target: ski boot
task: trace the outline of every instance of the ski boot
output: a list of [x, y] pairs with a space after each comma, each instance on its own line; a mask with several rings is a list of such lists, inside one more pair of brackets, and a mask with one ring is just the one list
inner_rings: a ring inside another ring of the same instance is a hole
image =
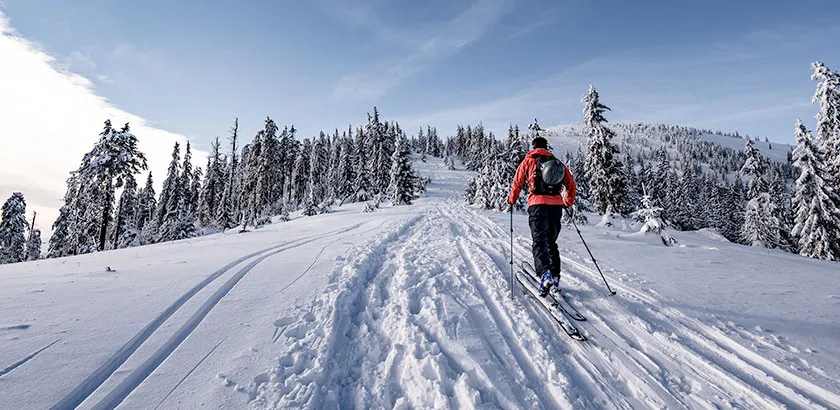
[[553, 276], [553, 283], [549, 291], [549, 294], [554, 298], [559, 300], [562, 296], [561, 295], [561, 291], [559, 279], [559, 276]]
[[542, 274], [540, 282], [540, 296], [545, 297], [550, 294], [555, 297], [560, 297], [560, 291], [559, 276], [556, 276], [549, 271], [547, 271]]
[[554, 277], [550, 271], [545, 271], [541, 276], [540, 281], [540, 285], [539, 289], [541, 297], [545, 297], [548, 295], [551, 288], [554, 283]]

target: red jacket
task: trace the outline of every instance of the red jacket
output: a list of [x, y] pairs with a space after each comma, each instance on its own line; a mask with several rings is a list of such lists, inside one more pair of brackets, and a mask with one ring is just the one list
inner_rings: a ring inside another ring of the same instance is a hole
[[[515, 175], [511, 192], [508, 201], [511, 204], [516, 203], [521, 191], [527, 182], [529, 190], [533, 190], [534, 184], [534, 177], [536, 166], [536, 160], [535, 156], [548, 156], [555, 157], [550, 152], [542, 148], [538, 148], [528, 153], [525, 158], [519, 166]], [[565, 194], [554, 196], [529, 194], [528, 199], [528, 206], [539, 205], [560, 205], [568, 207], [573, 207], [576, 196], [576, 184], [572, 175], [567, 166], [565, 172], [566, 187]]]

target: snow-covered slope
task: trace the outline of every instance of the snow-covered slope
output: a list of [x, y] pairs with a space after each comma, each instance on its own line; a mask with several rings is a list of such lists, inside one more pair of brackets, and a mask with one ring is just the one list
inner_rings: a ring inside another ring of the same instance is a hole
[[[656, 149], [665, 144], [664, 136], [677, 134], [672, 130], [660, 130], [656, 128], [666, 128], [670, 126], [657, 124], [608, 124], [616, 133], [616, 143], [625, 142], [637, 152], [642, 139], [644, 147]], [[579, 148], [585, 152], [586, 148], [586, 136], [584, 126], [580, 124], [569, 124], [550, 127], [545, 130], [545, 134], [550, 140], [555, 149], [561, 152], [576, 152]], [[685, 130], [694, 134], [694, 138], [713, 143], [720, 147], [731, 149], [738, 152], [743, 151], [746, 141], [742, 138], [717, 134], [694, 129], [686, 128]], [[795, 147], [790, 145], [765, 142], [757, 139], [753, 141], [754, 146], [764, 158], [779, 162], [788, 162], [787, 154]], [[644, 128], [646, 131], [635, 131], [639, 128]]]
[[[145, 247], [61, 259], [0, 266], [0, 399], [3, 408], [73, 408], [157, 408], [504, 408], [838, 408], [840, 381], [840, 291], [838, 265], [724, 243], [711, 232], [674, 233], [681, 245], [672, 248], [616, 228], [580, 227], [618, 295], [609, 296], [573, 229], [565, 229], [560, 238], [564, 262], [563, 287], [589, 321], [578, 323], [589, 342], [571, 341], [517, 288], [510, 299], [508, 214], [472, 210], [459, 200], [468, 172], [446, 170], [438, 160], [417, 165], [433, 182], [426, 196], [414, 205], [362, 213], [359, 205], [343, 207], [335, 213], [275, 224], [244, 234], [231, 233]], [[516, 214], [514, 256], [519, 261], [530, 257], [527, 216]]]
[[[787, 154], [795, 147], [785, 144], [771, 143], [759, 140], [753, 140], [754, 146], [761, 154], [765, 158], [781, 162], [788, 162]], [[744, 150], [745, 140], [741, 138], [720, 135], [714, 134], [704, 133], [698, 137], [706, 141], [712, 142], [720, 146], [732, 149], [738, 151]]]

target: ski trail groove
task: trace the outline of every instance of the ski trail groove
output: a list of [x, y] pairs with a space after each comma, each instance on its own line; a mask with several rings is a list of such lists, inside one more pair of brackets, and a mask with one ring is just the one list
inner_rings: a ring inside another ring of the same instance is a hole
[[[625, 408], [633, 408], [632, 404], [619, 394], [614, 385], [620, 384], [620, 380], [614, 380], [614, 383], [603, 382], [603, 375], [599, 374], [593, 364], [570, 357], [569, 362], [563, 366], [569, 371], [565, 375], [575, 378], [579, 383], [574, 383], [581, 388], [586, 388], [590, 398], [610, 391], [614, 406], [619, 399], [624, 404]], [[541, 309], [528, 303], [527, 306], [531, 315], [549, 332], [556, 335], [559, 331], [553, 320], [547, 319]], [[588, 342], [586, 346], [574, 345], [570, 347], [577, 353], [583, 353], [587, 349], [595, 349], [594, 353], [599, 355], [602, 364], [609, 361], [607, 354], [604, 350], [590, 347], [593, 343]], [[502, 261], [482, 244], [474, 243], [481, 250], [490, 257], [500, 271], [504, 272], [509, 266], [507, 261]], [[643, 397], [636, 397], [640, 402], [652, 405], [651, 401], [657, 401], [656, 396], [649, 393]], [[660, 387], [656, 384], [652, 385], [645, 384], [648, 388], [654, 390]], [[587, 407], [594, 407], [595, 404], [587, 400]], [[591, 389], [590, 385], [599, 387], [598, 391]], [[514, 293], [518, 291], [518, 286], [514, 283]], [[638, 377], [636, 371], [628, 370], [632, 373]], [[677, 402], [668, 407], [673, 408]], [[556, 338], [563, 337], [557, 334]], [[575, 371], [583, 374], [574, 374]], [[522, 295], [528, 298], [527, 294]]]
[[165, 395], [154, 409], [157, 410], [165, 401], [185, 380], [215, 351], [224, 341], [224, 339], [216, 344], [208, 353], [204, 355], [200, 361], [190, 369], [188, 373], [184, 375], [174, 387]]
[[[326, 249], [331, 245], [344, 238], [338, 238], [323, 247], [318, 253], [313, 261], [302, 273], [289, 283], [282, 288], [277, 292], [278, 294], [284, 291], [296, 283], [308, 273], [309, 273], [314, 266], [320, 259]], [[366, 232], [374, 231], [380, 229], [387, 222], [383, 222], [378, 226]]]
[[326, 234], [316, 235], [283, 242], [243, 256], [229, 263], [204, 279], [191, 288], [170, 305], [131, 339], [118, 350], [83, 381], [57, 403], [49, 409], [56, 410], [74, 409], [84, 401], [110, 377], [147, 339], [168, 319], [189, 300], [199, 292], [232, 268], [253, 257], [272, 250], [297, 242], [309, 240], [316, 240], [322, 237], [355, 229], [363, 224], [359, 223], [348, 228], [331, 232]]
[[[783, 403], [787, 406], [807, 408], [817, 405], [821, 407], [830, 408], [840, 402], [840, 397], [783, 369], [774, 363], [744, 347], [713, 327], [691, 318], [673, 308], [658, 308], [653, 301], [638, 292], [620, 283], [616, 286], [628, 295], [636, 296], [647, 303], [646, 320], [654, 320], [656, 329], [668, 329], [685, 339], [675, 346], [684, 351], [684, 357], [720, 376], [716, 379], [730, 379], [732, 385], [741, 385], [743, 389], [747, 389], [763, 395], [763, 399], [768, 399]], [[575, 261], [570, 261], [575, 269], [592, 277], [596, 274], [593, 270]], [[657, 340], [664, 346], [675, 343], [669, 339]], [[737, 378], [737, 382], [731, 378]]]
[[[626, 301], [599, 299], [599, 309], [583, 308], [592, 323], [592, 327], [618, 347], [617, 343], [627, 346], [612, 350], [616, 352], [624, 352], [624, 358], [633, 362], [651, 378], [659, 377], [662, 387], [684, 406], [692, 407], [700, 404], [705, 399], [694, 396], [693, 387], [687, 390], [684, 384], [693, 380], [699, 381], [729, 398], [734, 402], [743, 403], [747, 402], [758, 408], [775, 408], [781, 405], [772, 399], [773, 395], [759, 394], [754, 385], [738, 376], [738, 368], [724, 368], [681, 340], [675, 340], [664, 335], [681, 331], [674, 326], [674, 318], [663, 317], [651, 325], [650, 320], [655, 318], [658, 302], [652, 297], [630, 288], [618, 281], [616, 288], [621, 289]], [[597, 272], [585, 267], [587, 276], [582, 277], [570, 276], [572, 282], [577, 282], [587, 285], [593, 293], [602, 285], [597, 280]], [[652, 373], [630, 352], [651, 362], [660, 370], [659, 375]], [[632, 298], [641, 301], [646, 305], [645, 311], [635, 310], [629, 304]], [[579, 270], [583, 265], [567, 256], [565, 264]], [[621, 316], [616, 319], [610, 319], [600, 311], [608, 311]], [[648, 353], [643, 352], [643, 346], [655, 346], [655, 350]], [[674, 395], [673, 387], [677, 388], [678, 395]], [[653, 358], [661, 355], [664, 361]], [[616, 336], [609, 338], [608, 333]], [[655, 337], [658, 332], [662, 337]]]
[[[564, 369], [563, 375], [571, 379], [570, 385], [577, 387], [576, 396], [570, 397], [575, 399], [574, 407], [598, 408], [609, 405], [613, 407], [629, 409], [641, 406], [650, 406], [660, 402], [648, 387], [646, 391], [634, 394], [629, 398], [615, 386], [623, 386], [627, 382], [619, 377], [622, 373], [611, 370], [609, 365], [603, 365], [610, 362], [607, 352], [592, 349], [592, 343], [567, 345], [557, 343], [556, 340], [565, 340], [566, 336], [558, 336], [557, 324], [546, 318], [543, 311], [531, 303], [524, 303], [523, 307], [548, 336], [544, 336], [546, 348], [552, 351], [552, 356], [565, 357], [565, 360], [551, 360]], [[502, 232], [498, 226], [487, 218], [465, 207], [466, 211], [470, 213], [470, 224], [464, 226], [470, 233], [467, 237], [472, 238], [469, 242], [487, 256], [501, 274], [509, 275], [508, 259], [510, 250], [505, 250], [509, 245], [507, 240], [501, 242], [500, 238], [506, 236], [508, 232]], [[564, 345], [572, 351], [555, 351]], [[515, 247], [514, 251], [522, 258], [521, 249]], [[589, 355], [587, 360], [578, 359], [578, 355]], [[610, 370], [609, 377], [601, 372], [601, 369]], [[531, 258], [530, 251], [526, 257]], [[594, 363], [589, 360], [599, 360]], [[567, 396], [573, 393], [567, 391]], [[660, 404], [659, 408], [666, 408]], [[595, 358], [593, 354], [600, 355]], [[493, 250], [487, 248], [492, 246]]]
[[510, 352], [514, 357], [519, 367], [529, 380], [530, 387], [537, 395], [543, 408], [560, 408], [560, 403], [554, 392], [546, 390], [542, 380], [538, 374], [535, 364], [529, 359], [528, 355], [516, 341], [514, 331], [494, 299], [490, 295], [478, 273], [477, 266], [463, 243], [463, 239], [459, 238], [457, 245], [459, 252], [466, 264], [469, 272], [475, 279], [475, 286], [491, 313]]
[[[815, 404], [800, 400], [789, 401], [779, 396], [778, 392], [769, 391], [751, 381], [740, 376], [738, 367], [718, 367], [720, 361], [709, 358], [694, 346], [686, 346], [684, 341], [676, 342], [665, 337], [656, 340], [638, 339], [639, 335], [650, 334], [651, 330], [645, 319], [658, 310], [654, 307], [661, 303], [656, 298], [628, 288], [619, 281], [617, 287], [626, 292], [625, 296], [640, 300], [651, 312], [635, 312], [626, 310], [629, 305], [597, 299], [600, 308], [595, 311], [587, 309], [587, 316], [596, 319], [584, 327], [600, 334], [603, 338], [590, 339], [584, 357], [576, 356], [571, 360], [596, 378], [614, 379], [613, 385], [625, 385], [624, 390], [615, 390], [610, 397], [636, 396], [635, 406], [656, 406], [663, 408], [706, 406], [711, 403], [695, 395], [695, 388], [688, 386], [696, 380], [729, 399], [731, 403], [748, 403], [759, 408], [773, 408], [783, 405], [774, 399], [779, 399], [791, 407], [805, 407]], [[601, 289], [594, 283], [597, 273], [587, 268], [584, 282], [573, 276], [568, 276], [574, 282], [585, 284], [592, 294]], [[499, 236], [503, 234], [497, 225], [476, 214], [471, 227], [489, 222], [497, 227], [481, 226], [479, 231], [489, 232]], [[530, 259], [530, 240], [519, 237], [515, 251], [519, 258]], [[665, 316], [653, 328], [664, 331], [679, 323], [679, 319]], [[564, 252], [564, 261], [576, 268], [583, 264], [569, 258], [570, 252]], [[606, 319], [605, 312], [619, 313], [620, 321]], [[656, 347], [653, 351], [647, 352], [645, 346]], [[612, 345], [608, 348], [601, 343], [605, 341]], [[632, 330], [641, 326], [642, 333]], [[612, 406], [623, 406], [613, 400]], [[718, 396], [712, 401], [719, 402], [722, 398]], [[671, 372], [675, 370], [678, 378], [674, 378]], [[633, 336], [625, 336], [628, 331]]]
[[[299, 243], [271, 251], [252, 261], [233, 276], [209, 298], [204, 303], [160, 348], [141, 365], [137, 368], [103, 399], [93, 407], [93, 410], [113, 409], [118, 405], [164, 361], [195, 329], [207, 315], [236, 284], [256, 266], [266, 259], [279, 253], [322, 239], [326, 235], [320, 235], [314, 238], [299, 242]], [[361, 225], [357, 223], [351, 230]]]
[[28, 355], [22, 359], [1, 370], [0, 371], [0, 377], [5, 375], [16, 369], [29, 361], [45, 350], [59, 342], [62, 339], [58, 339], [47, 345]]

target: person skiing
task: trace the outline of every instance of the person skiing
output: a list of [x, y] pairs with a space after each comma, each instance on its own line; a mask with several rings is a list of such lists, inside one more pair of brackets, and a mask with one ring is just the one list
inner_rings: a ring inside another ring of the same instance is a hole
[[549, 292], [559, 292], [560, 260], [558, 247], [556, 242], [561, 228], [561, 221], [564, 209], [573, 207], [576, 196], [576, 184], [571, 173], [547, 148], [548, 144], [545, 138], [537, 136], [532, 142], [532, 149], [517, 168], [508, 202], [512, 207], [517, 201], [521, 191], [527, 182], [529, 193], [527, 201], [530, 227], [532, 235], [532, 249], [535, 271], [540, 279], [540, 294], [545, 297]]

